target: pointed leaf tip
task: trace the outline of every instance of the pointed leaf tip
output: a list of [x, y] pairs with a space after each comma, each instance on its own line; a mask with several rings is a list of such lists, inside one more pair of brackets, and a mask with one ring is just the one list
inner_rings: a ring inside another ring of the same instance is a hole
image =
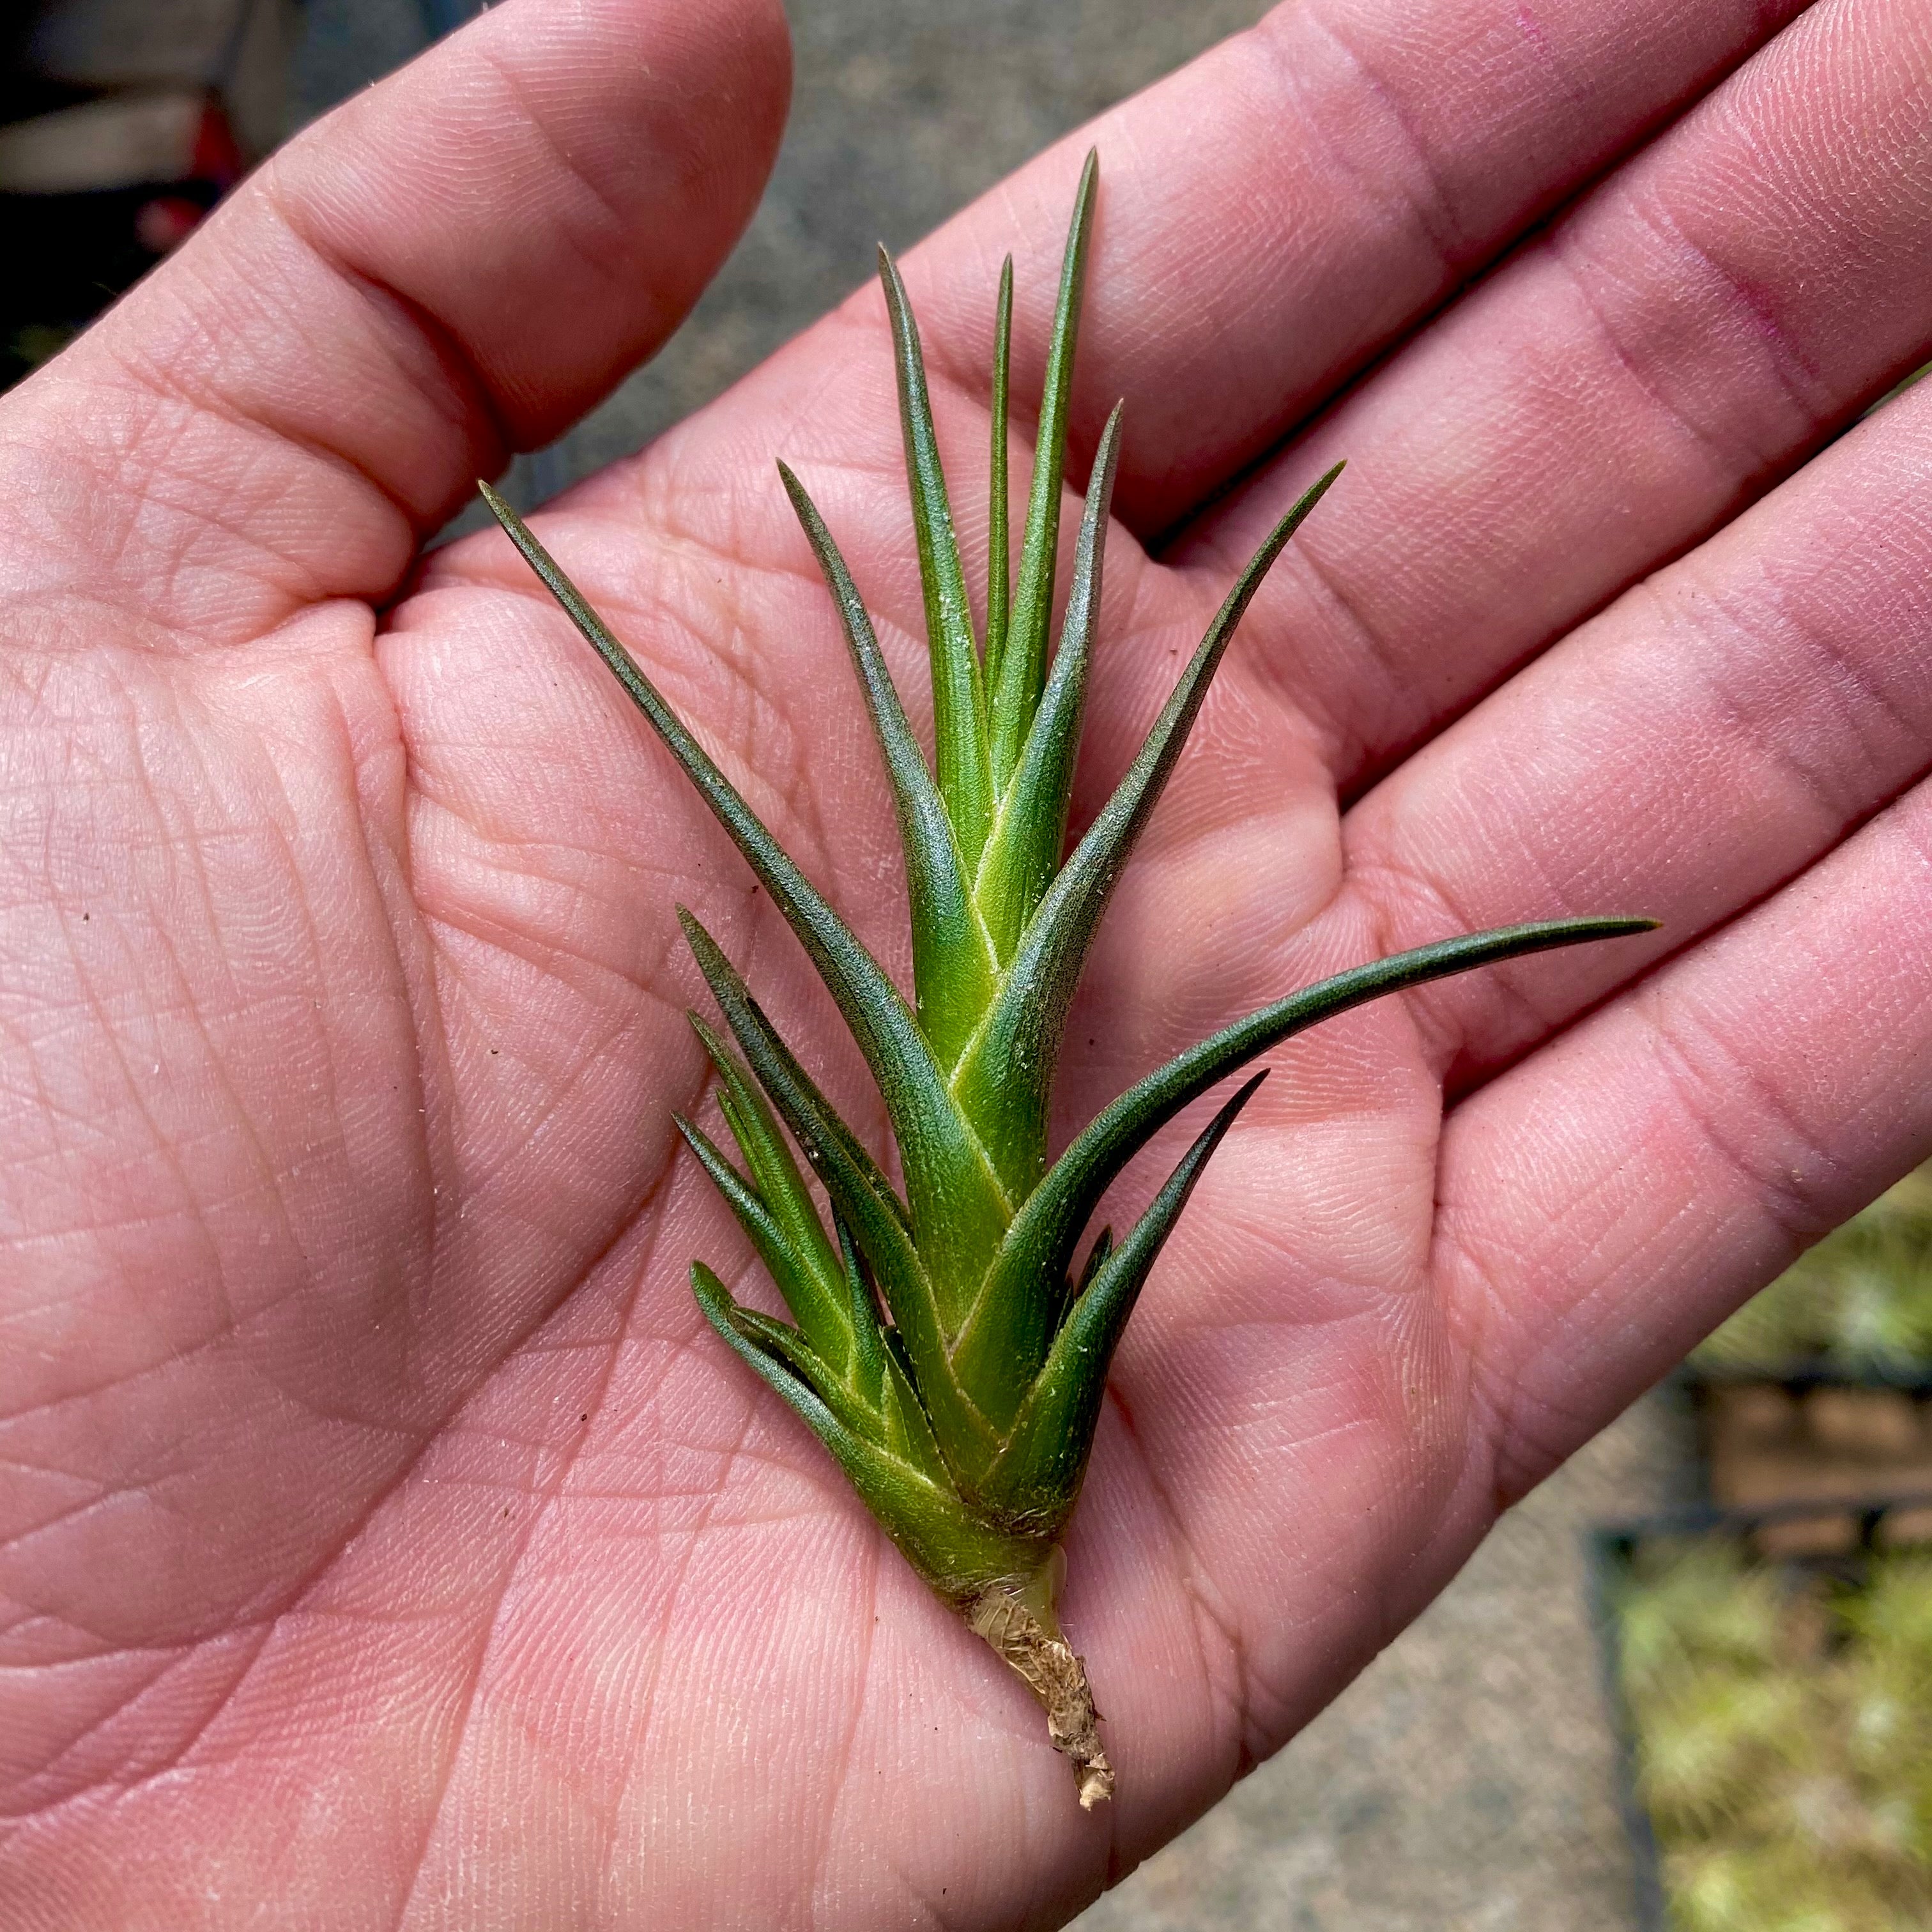
[[989, 698], [997, 688], [1007, 630], [1011, 591], [1008, 466], [1009, 392], [1013, 275], [1011, 254], [1003, 262], [996, 303], [991, 412], [987, 600], [982, 683]]
[[885, 766], [896, 807], [910, 903], [915, 982], [920, 1028], [941, 1066], [950, 1070], [990, 994], [994, 963], [984, 930], [970, 902], [950, 815], [904, 713], [864, 605], [837, 545], [808, 494], [787, 465], [778, 463], [779, 474], [830, 591]]
[[1538, 952], [1640, 934], [1655, 928], [1654, 920], [1618, 916], [1533, 922], [1464, 935], [1372, 962], [1292, 993], [1191, 1047], [1112, 1102], [1081, 1131], [1022, 1206], [985, 1292], [995, 1297], [1024, 1292], [1010, 1285], [1064, 1274], [1080, 1231], [1113, 1177], [1166, 1121], [1212, 1085], [1260, 1054], [1313, 1025], [1370, 1000], [1468, 970]]
[[1083, 165], [1064, 254], [1035, 436], [1036, 452], [1017, 578], [1013, 590], [996, 687], [988, 692], [993, 785], [1004, 791], [1018, 760], [1042, 688], [1056, 563], [1060, 499], [1070, 418], [1070, 396], [1097, 175], [1097, 152], [1090, 151]]
[[[515, 545], [619, 681], [740, 850], [798, 937], [840, 1010], [880, 1085], [910, 1170], [928, 1156], [958, 1162], [962, 1150], [940, 1148], [918, 1120], [904, 1118], [902, 1102], [907, 1078], [936, 1088], [940, 1078], [914, 1016], [886, 974], [802, 872], [522, 520], [491, 492], [487, 498]], [[963, 1138], [957, 1120], [938, 1123], [956, 1143]]]
[[895, 262], [882, 248], [880, 272], [892, 337], [903, 442], [926, 622], [934, 707], [937, 781], [966, 865], [976, 864], [991, 823], [993, 806], [985, 689], [934, 422], [917, 324]]
[[[1061, 856], [1084, 711], [1086, 686], [1102, 599], [1106, 538], [1118, 458], [1124, 401], [1112, 410], [1100, 439], [1084, 503], [1060, 638], [1042, 695], [1000, 808], [974, 887], [994, 948], [1003, 962], [1011, 956], [1021, 933], [1055, 874]], [[1023, 1186], [1034, 1177], [1029, 1173], [1016, 1178]]]

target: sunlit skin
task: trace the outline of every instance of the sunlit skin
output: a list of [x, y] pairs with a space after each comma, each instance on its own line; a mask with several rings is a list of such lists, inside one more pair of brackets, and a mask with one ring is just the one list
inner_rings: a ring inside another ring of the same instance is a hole
[[[775, 1307], [673, 1112], [715, 1124], [674, 910], [688, 904], [856, 1124], [880, 1112], [837, 1016], [742, 862], [499, 532], [442, 550], [412, 576], [415, 550], [512, 446], [549, 440], [674, 326], [746, 219], [776, 147], [788, 56], [775, 8], [752, 0], [514, 0], [306, 135], [248, 184], [145, 286], [0, 408], [0, 1919], [10, 1927], [823, 1927], [838, 1932], [1056, 1923], [1279, 1746], [1422, 1606], [1496, 1514], [1619, 1409], [1804, 1243], [1932, 1150], [1932, 385], [1910, 393], [1791, 473], [1932, 349], [1932, 22], [1917, 0], [1305, 0], [1102, 118], [971, 208], [905, 260], [974, 577], [1000, 257], [1015, 254], [1016, 410], [1036, 394], [1059, 244], [1081, 155], [1102, 154], [1071, 472], [1082, 476], [1108, 407], [1127, 400], [1076, 820], [1120, 769], [1261, 532], [1335, 457], [1351, 466], [1257, 597], [1102, 929], [1062, 1072], [1063, 1130], [1190, 1040], [1305, 981], [1455, 931], [1605, 909], [1642, 910], [1659, 933], [1522, 962], [1358, 1011], [1269, 1056], [1275, 1072], [1221, 1148], [1144, 1294], [1069, 1539], [1068, 1634], [1087, 1654], [1120, 1794], [1084, 1816], [1018, 1682], [923, 1591], [808, 1434], [704, 1324], [686, 1285], [694, 1255]], [[875, 287], [533, 526], [860, 936], [903, 977], [899, 870], [887, 796], [830, 606], [772, 465], [782, 457], [812, 489], [877, 618], [892, 671], [924, 729], [925, 652], [883, 304]], [[1174, 1124], [1122, 1185], [1143, 1202], [1206, 1103]]]

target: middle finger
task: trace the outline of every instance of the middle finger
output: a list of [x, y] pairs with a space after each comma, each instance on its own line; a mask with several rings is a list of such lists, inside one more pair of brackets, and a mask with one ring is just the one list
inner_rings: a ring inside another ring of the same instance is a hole
[[1922, 0], [1821, 0], [1708, 99], [1400, 354], [1234, 501], [1208, 516], [1167, 560], [1218, 582], [1317, 470], [1346, 454], [1351, 473], [1277, 567], [1226, 675], [1253, 676], [1317, 722], [1343, 794], [1358, 790], [1607, 598], [1737, 514], [1924, 352], [1932, 293], [1925, 180], [1932, 174], [1932, 34]]

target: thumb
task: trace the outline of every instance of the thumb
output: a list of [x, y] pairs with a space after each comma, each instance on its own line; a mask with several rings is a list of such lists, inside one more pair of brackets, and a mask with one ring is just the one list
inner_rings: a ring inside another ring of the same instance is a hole
[[716, 271], [754, 208], [778, 143], [789, 83], [789, 46], [778, 0], [511, 0], [321, 122], [260, 169], [193, 238], [64, 354], [0, 404], [0, 552], [14, 596], [112, 602], [209, 640], [254, 634], [318, 596], [382, 597], [398, 584], [416, 546], [510, 451], [548, 442], [664, 341]]

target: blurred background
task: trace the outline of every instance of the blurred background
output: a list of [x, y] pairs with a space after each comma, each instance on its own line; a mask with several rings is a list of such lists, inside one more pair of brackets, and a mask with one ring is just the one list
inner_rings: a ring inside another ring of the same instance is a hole
[[[1754, 1874], [1769, 1872], [1810, 1929], [1932, 1923], [1932, 1774], [1912, 1795], [1918, 1713], [1931, 1710], [1932, 1574], [1896, 1570], [1932, 1520], [1890, 1505], [1932, 1488], [1932, 1194], [1922, 1189], [1827, 1248], [1506, 1519], [1448, 1592], [1283, 1754], [1082, 1918], [1083, 1932], [1607, 1932], [1649, 1923], [1696, 1928], [1798, 1923], [1764, 1907]], [[795, 105], [774, 180], [751, 230], [694, 315], [661, 356], [554, 447], [518, 460], [508, 492], [526, 508], [702, 404], [868, 274], [874, 242], [904, 247], [1054, 137], [1252, 22], [1259, 0], [794, 0]], [[461, 23], [475, 7], [458, 0], [52, 0], [9, 8], [0, 36], [0, 241], [13, 267], [0, 299], [0, 385], [44, 360], [162, 256], [274, 143]], [[1786, 1689], [1829, 1669], [1866, 1702], [1784, 1695], [1777, 1708], [1810, 1742], [1763, 1733], [1765, 1673]], [[1590, 1526], [1712, 1505], [1758, 1513], [1608, 1540]], [[1868, 1585], [1904, 1636], [1880, 1656], [1857, 1608]], [[1858, 1755], [1879, 1736], [1888, 1784]], [[1716, 1783], [1683, 1786], [1687, 1762]], [[1839, 1912], [1832, 1887], [1863, 1902]]]

